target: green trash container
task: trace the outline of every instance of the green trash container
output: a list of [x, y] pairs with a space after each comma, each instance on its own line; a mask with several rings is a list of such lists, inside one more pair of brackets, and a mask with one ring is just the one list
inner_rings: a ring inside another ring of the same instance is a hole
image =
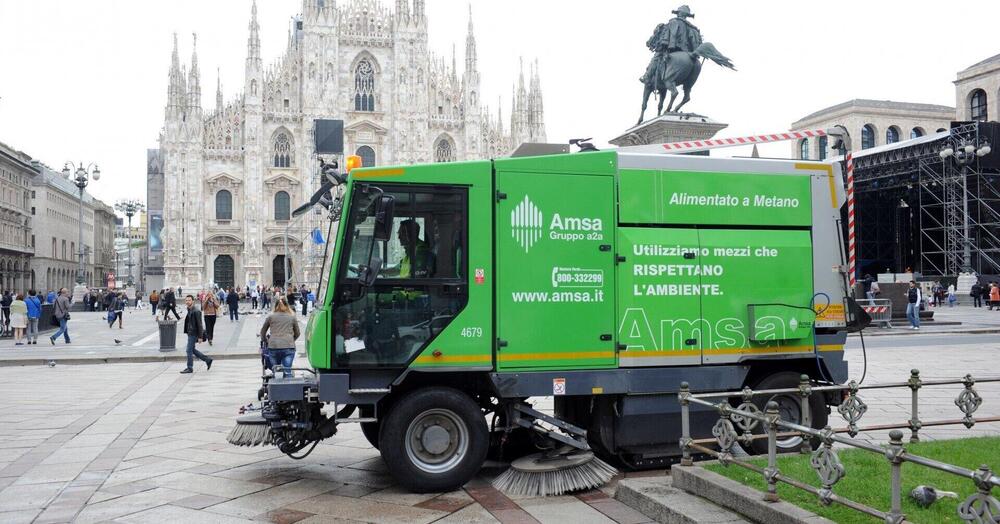
[[165, 352], [176, 350], [177, 329], [177, 321], [172, 319], [158, 319], [160, 351]]

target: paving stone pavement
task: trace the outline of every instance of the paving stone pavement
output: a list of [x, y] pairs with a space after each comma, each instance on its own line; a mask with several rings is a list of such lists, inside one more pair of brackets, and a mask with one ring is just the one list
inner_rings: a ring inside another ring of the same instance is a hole
[[[643, 523], [649, 518], [611, 498], [615, 481], [599, 490], [567, 496], [542, 498], [508, 497], [489, 487], [492, 471], [486, 470], [460, 491], [438, 494], [410, 494], [395, 486], [376, 450], [370, 447], [357, 427], [345, 424], [337, 435], [320, 444], [312, 455], [301, 461], [289, 459], [273, 448], [235, 448], [224, 441], [237, 407], [252, 399], [259, 382], [259, 363], [252, 359], [218, 361], [210, 372], [199, 362], [193, 375], [180, 375], [181, 363], [163, 362], [0, 367], [0, 393], [9, 402], [0, 431], [0, 522], [203, 522], [218, 523], [264, 521], [280, 523], [305, 522], [506, 522]], [[899, 346], [869, 349], [868, 383], [905, 380], [913, 366], [923, 369], [925, 378], [958, 378], [970, 371], [980, 375], [1000, 376], [1000, 344], [906, 348], [903, 336]], [[909, 418], [909, 389], [865, 394], [870, 411], [862, 423], [882, 423]], [[959, 418], [953, 399], [960, 389], [953, 386], [923, 389], [921, 418]], [[951, 438], [971, 435], [1000, 434], [1000, 424], [977, 424], [971, 431], [960, 427], [923, 430], [923, 438]], [[978, 388], [985, 401], [978, 414], [1000, 416], [1000, 384], [981, 384]], [[229, 332], [233, 342], [255, 344], [250, 321], [241, 330]], [[848, 351], [854, 377], [860, 376], [861, 352], [853, 347]], [[880, 443], [887, 440], [887, 431], [862, 435]], [[551, 399], [537, 399], [540, 409], [551, 409]], [[662, 470], [635, 475], [665, 475]]]

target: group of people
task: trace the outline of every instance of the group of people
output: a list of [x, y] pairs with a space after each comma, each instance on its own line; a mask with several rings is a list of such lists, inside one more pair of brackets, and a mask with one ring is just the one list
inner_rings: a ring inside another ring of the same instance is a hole
[[24, 293], [15, 294], [10, 291], [5, 291], [0, 299], [0, 308], [2, 308], [2, 330], [4, 335], [12, 335], [15, 341], [15, 345], [37, 344], [38, 327], [42, 309], [42, 297], [34, 290], [29, 290], [26, 297]]
[[[187, 337], [186, 351], [187, 355], [187, 366], [179, 372], [183, 374], [193, 373], [193, 362], [196, 357], [206, 364], [206, 370], [210, 370], [214, 360], [197, 349], [197, 344], [204, 341], [213, 346], [214, 330], [221, 304], [226, 303], [233, 322], [233, 313], [238, 311], [240, 295], [231, 288], [228, 292], [220, 290], [221, 297], [214, 292], [204, 290], [197, 297], [190, 295], [185, 296], [186, 314], [184, 318], [183, 332]], [[284, 376], [290, 376], [295, 354], [295, 342], [301, 334], [298, 321], [288, 304], [287, 298], [279, 295], [274, 304], [273, 312], [266, 317], [260, 332], [262, 340], [263, 356], [270, 369], [281, 366]]]
[[985, 303], [989, 310], [995, 309], [1000, 310], [1000, 284], [994, 280], [984, 285], [977, 283], [973, 285], [970, 291], [970, 295], [973, 299], [973, 303], [974, 307], [983, 307]]

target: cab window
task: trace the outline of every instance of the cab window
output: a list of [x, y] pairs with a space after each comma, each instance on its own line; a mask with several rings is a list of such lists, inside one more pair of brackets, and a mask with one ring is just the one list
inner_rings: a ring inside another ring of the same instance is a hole
[[[371, 192], [356, 191], [351, 207], [348, 244], [349, 254], [341, 268], [333, 320], [335, 337], [334, 367], [401, 367], [406, 365], [439, 333], [444, 329], [465, 305], [467, 300], [467, 188], [460, 186], [395, 186], [387, 184], [378, 187], [395, 200], [395, 214], [390, 239], [384, 242], [372, 240], [373, 217]], [[358, 267], [366, 264], [370, 253], [383, 261], [379, 277], [371, 288], [363, 288], [357, 283]]]

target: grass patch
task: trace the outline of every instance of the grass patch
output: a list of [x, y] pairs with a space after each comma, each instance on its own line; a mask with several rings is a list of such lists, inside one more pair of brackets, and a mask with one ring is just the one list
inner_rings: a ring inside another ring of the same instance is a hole
[[[959, 503], [978, 491], [970, 480], [904, 461], [902, 468], [902, 510], [909, 522], [925, 523], [964, 522], [958, 517], [956, 509]], [[884, 456], [862, 450], [850, 449], [837, 452], [847, 473], [833, 488], [834, 493], [883, 511], [890, 509], [890, 466]], [[995, 473], [1000, 467], [1000, 436], [924, 442], [905, 445], [906, 452], [974, 470], [985, 462]], [[879, 520], [835, 503], [828, 507], [821, 505], [816, 496], [779, 482], [777, 488], [781, 499], [839, 523], [871, 523]], [[782, 474], [816, 487], [820, 486], [817, 475], [809, 464], [810, 455], [787, 455], [778, 457], [778, 466]], [[734, 465], [726, 466], [715, 464], [706, 466], [707, 469], [765, 492], [766, 484], [759, 474]], [[909, 491], [921, 484], [958, 493], [959, 499], [944, 498], [927, 508], [922, 508], [909, 498]], [[766, 457], [752, 459], [755, 464], [766, 467]]]

